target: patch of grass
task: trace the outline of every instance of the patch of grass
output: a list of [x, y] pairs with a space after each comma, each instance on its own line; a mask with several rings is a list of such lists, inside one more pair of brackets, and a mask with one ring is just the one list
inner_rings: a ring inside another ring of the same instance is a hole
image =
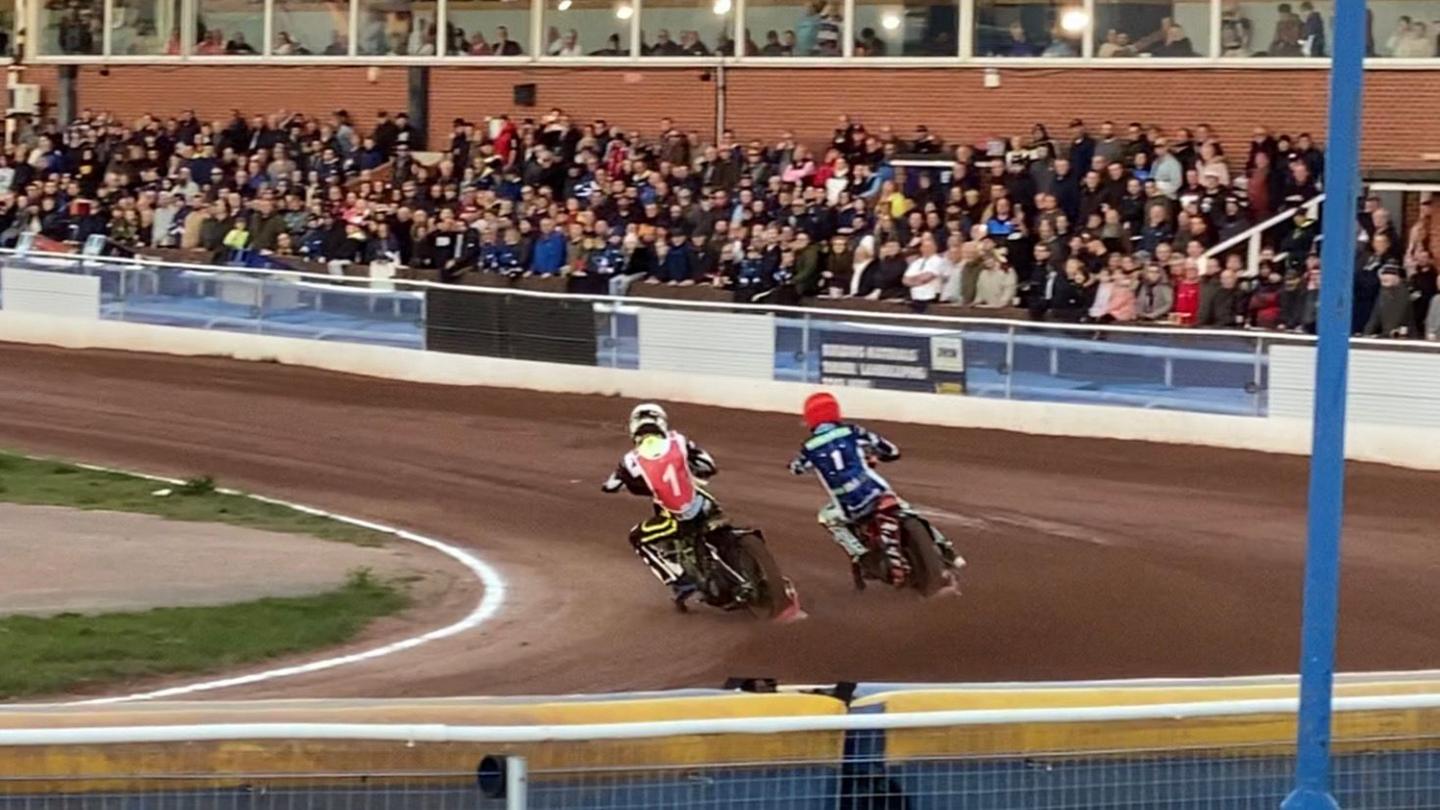
[[59, 462], [34, 460], [0, 451], [0, 502], [151, 514], [174, 520], [216, 522], [269, 531], [313, 535], [320, 538], [366, 546], [379, 546], [388, 539], [386, 534], [237, 495], [219, 493], [213, 478], [201, 475], [176, 486], [122, 474], [94, 471]]
[[332, 591], [307, 597], [273, 598], [215, 607], [162, 608], [139, 612], [92, 615], [65, 614], [49, 617], [14, 616], [0, 619], [0, 700], [53, 694], [104, 683], [170, 674], [197, 673], [256, 663], [280, 656], [342, 644], [354, 638], [371, 620], [401, 611], [410, 602], [406, 593], [395, 584], [380, 581], [366, 569], [353, 572], [344, 586]]

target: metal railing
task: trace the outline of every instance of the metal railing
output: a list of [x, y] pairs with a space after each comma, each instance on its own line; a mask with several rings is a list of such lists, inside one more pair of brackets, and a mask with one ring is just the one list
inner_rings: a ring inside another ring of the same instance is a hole
[[[143, 806], [186, 808], [242, 807], [571, 808], [644, 810], [679, 807], [826, 808], [1022, 807], [1061, 810], [1108, 807], [1199, 808], [1273, 807], [1285, 795], [1294, 755], [1292, 736], [1295, 698], [1158, 704], [734, 718], [566, 725], [503, 726], [260, 724], [0, 730], [0, 808]], [[1433, 807], [1440, 803], [1440, 738], [1432, 734], [1440, 694], [1337, 698], [1337, 791], [1347, 808]], [[808, 734], [837, 734], [823, 757], [783, 743]], [[236, 748], [214, 748], [236, 740], [247, 744]]]

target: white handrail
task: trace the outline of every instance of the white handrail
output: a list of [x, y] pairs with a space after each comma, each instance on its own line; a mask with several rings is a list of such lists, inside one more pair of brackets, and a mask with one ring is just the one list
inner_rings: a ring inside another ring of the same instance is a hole
[[[938, 711], [924, 712], [701, 719], [645, 722], [560, 725], [454, 726], [439, 724], [379, 724], [273, 723], [65, 728], [0, 730], [0, 746], [85, 745], [253, 740], [337, 739], [408, 742], [518, 743], [630, 739], [719, 734], [770, 734], [832, 731], [917, 729], [959, 726], [1158, 720], [1176, 721], [1200, 718], [1295, 714], [1299, 702], [1294, 698], [1135, 705]], [[1440, 709], [1440, 694], [1337, 697], [1333, 710], [1340, 712]]]
[[1305, 208], [1313, 218], [1326, 196], [1322, 193], [1297, 206], [1290, 208], [1275, 215], [1261, 223], [1252, 226], [1243, 232], [1221, 242], [1202, 253], [1201, 258], [1207, 260], [1224, 252], [1244, 242], [1249, 242], [1247, 261], [1247, 270], [1252, 271], [1258, 269], [1261, 248], [1260, 237], [1273, 226], [1291, 219], [1297, 211]]

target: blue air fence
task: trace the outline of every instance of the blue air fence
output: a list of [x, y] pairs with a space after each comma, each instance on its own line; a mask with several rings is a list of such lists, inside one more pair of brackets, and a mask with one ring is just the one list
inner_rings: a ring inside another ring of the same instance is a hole
[[[1298, 338], [1270, 333], [1091, 327], [967, 318], [931, 318], [812, 308], [773, 309], [773, 365], [768, 372], [775, 380], [947, 392], [1006, 399], [1115, 405], [1256, 416], [1267, 415], [1268, 344]], [[42, 255], [6, 255], [4, 267], [98, 276], [101, 290], [100, 318], [131, 322], [468, 353], [634, 369], [641, 367], [640, 311], [765, 314], [767, 310], [685, 302], [550, 295], [503, 289], [377, 282], [360, 279]], [[694, 334], [707, 345], [724, 345], [727, 333]]]
[[[188, 327], [317, 340], [374, 344], [418, 349], [424, 347], [425, 299], [424, 293], [355, 285], [354, 281], [290, 274], [241, 272], [218, 268], [33, 256], [5, 255], [3, 267], [94, 276], [100, 281], [100, 315], [102, 319], [154, 325]], [[4, 307], [3, 288], [0, 284], [0, 308]]]

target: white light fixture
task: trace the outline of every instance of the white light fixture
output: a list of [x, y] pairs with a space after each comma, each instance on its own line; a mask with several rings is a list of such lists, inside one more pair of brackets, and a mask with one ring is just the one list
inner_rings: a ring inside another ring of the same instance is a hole
[[572, 0], [559, 0], [559, 2], [557, 5], [557, 10], [562, 12], [570, 9], [572, 5]]
[[634, 7], [627, 3], [622, 3], [616, 7], [615, 12], [616, 17], [621, 20], [628, 20], [634, 15]]
[[1069, 34], [1081, 34], [1089, 25], [1089, 15], [1081, 8], [1070, 8], [1063, 11], [1060, 18], [1060, 27]]
[[901, 21], [898, 14], [891, 12], [883, 15], [881, 20], [881, 24], [884, 29], [891, 31], [897, 30], [901, 26]]
[[715, 0], [713, 7], [714, 14], [722, 16], [728, 14], [732, 9], [732, 0]]

